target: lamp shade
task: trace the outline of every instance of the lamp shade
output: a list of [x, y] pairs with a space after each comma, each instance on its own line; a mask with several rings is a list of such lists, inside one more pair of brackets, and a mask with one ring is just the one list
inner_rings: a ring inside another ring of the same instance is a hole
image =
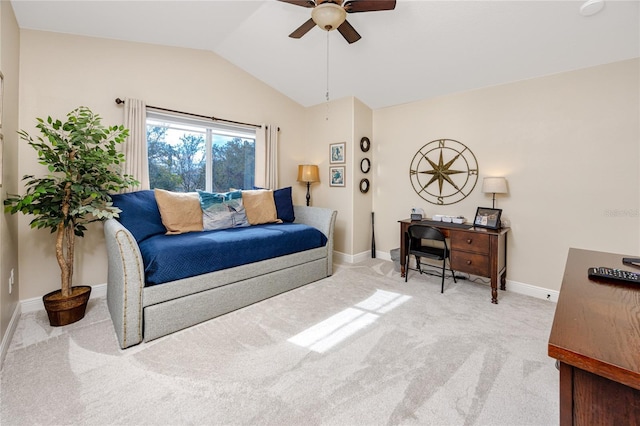
[[320, 181], [319, 176], [319, 169], [317, 165], [298, 165], [298, 174], [297, 181], [311, 183]]
[[507, 182], [504, 177], [485, 177], [483, 181], [482, 190], [483, 193], [504, 194], [508, 193]]
[[339, 27], [346, 19], [346, 12], [344, 8], [336, 4], [327, 2], [318, 5], [313, 9], [311, 14], [314, 22], [321, 28], [327, 31], [333, 30]]

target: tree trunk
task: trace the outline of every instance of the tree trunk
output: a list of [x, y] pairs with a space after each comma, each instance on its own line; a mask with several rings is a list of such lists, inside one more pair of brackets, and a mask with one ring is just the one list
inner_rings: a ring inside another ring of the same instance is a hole
[[75, 234], [73, 229], [74, 225], [72, 221], [67, 222], [68, 214], [70, 206], [71, 188], [71, 182], [67, 182], [65, 186], [65, 194], [62, 205], [63, 220], [58, 224], [56, 244], [56, 256], [61, 272], [61, 292], [63, 297], [71, 297], [71, 289], [73, 272], [74, 250], [74, 240]]
[[66, 237], [67, 230], [64, 226], [63, 220], [58, 226], [56, 242], [56, 258], [61, 271], [61, 289], [63, 297], [69, 297], [71, 294], [71, 276], [68, 265], [65, 247], [67, 246]]

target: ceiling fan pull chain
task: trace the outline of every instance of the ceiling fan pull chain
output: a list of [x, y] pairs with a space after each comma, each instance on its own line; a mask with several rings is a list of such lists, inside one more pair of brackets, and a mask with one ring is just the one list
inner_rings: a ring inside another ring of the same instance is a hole
[[327, 57], [326, 82], [326, 100], [328, 103], [330, 99], [329, 92], [329, 68], [330, 70], [329, 64], [330, 60], [329, 41], [329, 31], [326, 31], [327, 37], [327, 49], [326, 47]]

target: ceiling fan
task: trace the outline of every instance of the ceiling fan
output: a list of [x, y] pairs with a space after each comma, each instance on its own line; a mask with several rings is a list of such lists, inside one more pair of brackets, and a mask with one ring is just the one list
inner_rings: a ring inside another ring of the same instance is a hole
[[279, 0], [279, 1], [313, 9], [311, 13], [312, 17], [289, 35], [292, 38], [301, 38], [316, 25], [326, 31], [337, 29], [346, 40], [350, 44], [358, 41], [361, 37], [351, 24], [346, 21], [346, 14], [363, 12], [376, 11], [393, 10], [396, 4], [396, 0], [349, 0], [343, 3], [343, 0]]

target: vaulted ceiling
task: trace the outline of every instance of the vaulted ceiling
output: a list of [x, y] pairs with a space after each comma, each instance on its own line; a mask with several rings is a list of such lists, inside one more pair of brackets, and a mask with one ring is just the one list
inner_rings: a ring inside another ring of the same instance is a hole
[[586, 17], [580, 14], [581, 1], [467, 1], [461, 0], [439, 1], [398, 0], [395, 10], [348, 14], [347, 18], [363, 38], [349, 45], [337, 31], [326, 32], [316, 27], [299, 40], [287, 36], [310, 17], [310, 9], [274, 0], [130, 1], [111, 0], [58, 1], [11, 0], [20, 28], [40, 30], [207, 50], [214, 52], [306, 107], [324, 102], [328, 87], [331, 100], [353, 95], [373, 109], [484, 87], [608, 63], [640, 56], [640, 1], [609, 0], [598, 14]]

